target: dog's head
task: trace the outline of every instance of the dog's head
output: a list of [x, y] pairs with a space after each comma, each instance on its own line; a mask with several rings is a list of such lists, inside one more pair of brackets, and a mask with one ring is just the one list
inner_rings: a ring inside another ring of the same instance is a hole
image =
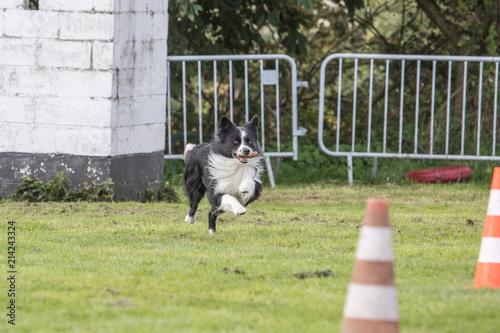
[[260, 157], [262, 156], [262, 150], [258, 138], [258, 134], [259, 116], [254, 116], [250, 121], [239, 127], [227, 117], [223, 116], [220, 120], [216, 137], [213, 147], [214, 152], [223, 156], [237, 159], [239, 162], [244, 164], [248, 162], [251, 158]]

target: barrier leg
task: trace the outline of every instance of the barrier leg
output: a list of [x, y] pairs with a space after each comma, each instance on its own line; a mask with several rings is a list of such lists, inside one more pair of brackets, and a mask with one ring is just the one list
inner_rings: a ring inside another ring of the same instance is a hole
[[275, 160], [273, 172], [274, 178], [276, 180], [278, 175], [279, 165], [280, 167], [281, 158], [276, 158]]
[[373, 183], [374, 183], [376, 176], [377, 172], [377, 168], [378, 158], [376, 157], [373, 158], [371, 174], [371, 178], [370, 182]]
[[348, 182], [350, 186], [353, 186], [353, 167], [352, 156], [350, 155], [347, 156], [347, 160], [348, 178]]
[[268, 177], [270, 185], [273, 188], [275, 188], [275, 181], [273, 171], [272, 169], [270, 157], [266, 157], [265, 159], [267, 172], [268, 173]]

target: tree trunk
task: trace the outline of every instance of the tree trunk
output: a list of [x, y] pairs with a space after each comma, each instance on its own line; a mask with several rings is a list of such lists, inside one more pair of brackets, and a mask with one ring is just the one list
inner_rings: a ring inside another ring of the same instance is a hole
[[445, 17], [441, 15], [441, 10], [435, 2], [431, 0], [415, 0], [425, 13], [432, 23], [436, 25], [446, 38], [448, 38], [451, 42], [456, 43], [460, 36], [456, 33], [456, 29], [455, 25], [448, 21]]

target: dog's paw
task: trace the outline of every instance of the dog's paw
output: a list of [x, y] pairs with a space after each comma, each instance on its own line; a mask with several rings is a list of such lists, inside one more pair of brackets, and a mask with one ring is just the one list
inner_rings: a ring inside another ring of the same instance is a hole
[[240, 206], [235, 208], [234, 213], [236, 215], [242, 215], [246, 213], [246, 208], [241, 205]]
[[209, 234], [211, 234], [211, 235], [215, 233], [215, 230], [213, 229], [209, 229]]
[[245, 194], [253, 192], [255, 188], [255, 184], [252, 178], [247, 178], [240, 184], [239, 189], [240, 193]]
[[236, 215], [242, 215], [246, 213], [246, 210], [235, 197], [226, 194], [222, 197], [220, 209], [224, 212], [228, 212], [232, 213]]
[[192, 216], [188, 215], [190, 214], [188, 213], [185, 218], [185, 222], [190, 223], [188, 224], [193, 224], [195, 222], [196, 218], [196, 214]]

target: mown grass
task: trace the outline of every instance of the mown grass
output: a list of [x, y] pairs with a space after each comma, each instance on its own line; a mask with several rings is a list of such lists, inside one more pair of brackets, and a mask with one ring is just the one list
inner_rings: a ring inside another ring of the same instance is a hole
[[[498, 291], [471, 289], [478, 255], [489, 192], [488, 187], [464, 183], [443, 185], [390, 185], [349, 187], [336, 185], [283, 187], [265, 190], [263, 197], [249, 208], [246, 215], [236, 217], [225, 215], [220, 218], [217, 235], [209, 235], [206, 215], [210, 206], [203, 200], [196, 224], [192, 225], [183, 222], [187, 206], [185, 198], [181, 204], [150, 203], [51, 203], [35, 204], [6, 202], [0, 205], [4, 245], [1, 257], [6, 272], [7, 220], [15, 220], [17, 224], [17, 312], [16, 331], [25, 332], [337, 332], [340, 327], [346, 292], [354, 262], [354, 253], [364, 211], [364, 202], [369, 197], [388, 197], [392, 203], [390, 209], [395, 255], [401, 332], [497, 332], [500, 325], [498, 314], [500, 299]], [[334, 273], [331, 277], [298, 279], [295, 273], [328, 269]], [[0, 286], [5, 309], [7, 305], [7, 281], [3, 278]], [[0, 332], [10, 328], [4, 314], [0, 323]]]

